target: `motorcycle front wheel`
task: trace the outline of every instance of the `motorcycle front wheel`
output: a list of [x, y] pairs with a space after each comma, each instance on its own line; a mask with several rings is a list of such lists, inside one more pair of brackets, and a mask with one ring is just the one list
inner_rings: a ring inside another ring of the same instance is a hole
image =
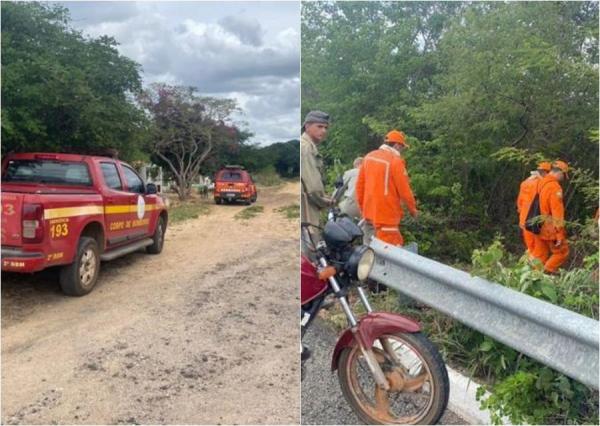
[[[435, 424], [446, 410], [449, 394], [449, 382], [446, 367], [439, 353], [433, 344], [422, 333], [398, 333], [381, 336], [372, 349], [390, 385], [390, 391], [383, 390], [377, 385], [358, 345], [344, 349], [338, 362], [338, 376], [343, 394], [361, 420], [366, 424]], [[384, 338], [387, 342], [386, 347], [393, 353], [386, 353], [382, 344]]]

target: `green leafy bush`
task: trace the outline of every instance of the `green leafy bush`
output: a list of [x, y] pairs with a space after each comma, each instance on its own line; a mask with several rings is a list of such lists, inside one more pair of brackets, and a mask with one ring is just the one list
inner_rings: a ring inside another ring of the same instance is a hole
[[[492, 379], [486, 387], [493, 393], [489, 398], [482, 400], [481, 407], [490, 410], [494, 424], [501, 424], [503, 415], [508, 417], [512, 423], [545, 424], [563, 424], [598, 423], [598, 393], [575, 381], [484, 336], [483, 341], [478, 349], [487, 355], [472, 358], [472, 362], [491, 373], [487, 378]], [[598, 286], [593, 274], [597, 264], [597, 254], [589, 256], [584, 263], [584, 267], [561, 272], [559, 276], [548, 276], [522, 258], [511, 267], [503, 266], [502, 259], [513, 260], [507, 254], [499, 239], [485, 249], [473, 251], [473, 273], [482, 276], [511, 288], [596, 319], [598, 318]]]

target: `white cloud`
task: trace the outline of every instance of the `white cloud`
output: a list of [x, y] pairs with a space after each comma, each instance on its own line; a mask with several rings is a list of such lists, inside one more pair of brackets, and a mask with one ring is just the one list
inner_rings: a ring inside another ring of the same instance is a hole
[[255, 134], [253, 140], [264, 144], [298, 137], [300, 90], [299, 71], [300, 67], [299, 4], [280, 2], [201, 2], [170, 3], [166, 2], [135, 2], [112, 3], [108, 10], [106, 3], [86, 2], [69, 2], [64, 3], [72, 12], [74, 26], [93, 37], [104, 35], [112, 36], [118, 41], [120, 52], [141, 64], [144, 84], [159, 82], [197, 86], [202, 94], [220, 97], [234, 97], [244, 111], [243, 119], [248, 122], [249, 130]]
[[242, 43], [249, 44], [253, 46], [260, 46], [263, 42], [263, 37], [265, 32], [256, 18], [249, 18], [231, 15], [229, 15], [219, 20], [219, 25], [227, 31], [235, 35]]

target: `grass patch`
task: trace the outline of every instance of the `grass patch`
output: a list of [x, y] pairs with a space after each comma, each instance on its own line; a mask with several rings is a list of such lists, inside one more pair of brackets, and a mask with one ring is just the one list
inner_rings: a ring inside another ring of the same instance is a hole
[[235, 215], [234, 218], [240, 220], [247, 220], [252, 218], [256, 216], [264, 211], [264, 206], [255, 205], [254, 206], [248, 207], [242, 210]]
[[206, 215], [210, 212], [210, 208], [207, 204], [190, 201], [175, 206], [169, 209], [169, 223], [176, 223], [191, 219], [195, 219], [202, 215]]
[[299, 204], [295, 203], [276, 209], [274, 209], [275, 211], [281, 213], [288, 219], [294, 219], [299, 218], [300, 214], [300, 208]]

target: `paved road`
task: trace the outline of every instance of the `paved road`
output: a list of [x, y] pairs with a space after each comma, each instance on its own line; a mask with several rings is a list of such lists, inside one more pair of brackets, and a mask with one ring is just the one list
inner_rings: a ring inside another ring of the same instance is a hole
[[[302, 382], [302, 424], [322, 424], [355, 425], [362, 424], [352, 411], [341, 392], [336, 373], [331, 372], [331, 353], [337, 339], [337, 334], [324, 321], [317, 319], [306, 334], [304, 340], [304, 344], [308, 345], [312, 352], [312, 356], [305, 364], [304, 378]], [[442, 416], [440, 424], [451, 425], [465, 424], [467, 422], [449, 410]]]

